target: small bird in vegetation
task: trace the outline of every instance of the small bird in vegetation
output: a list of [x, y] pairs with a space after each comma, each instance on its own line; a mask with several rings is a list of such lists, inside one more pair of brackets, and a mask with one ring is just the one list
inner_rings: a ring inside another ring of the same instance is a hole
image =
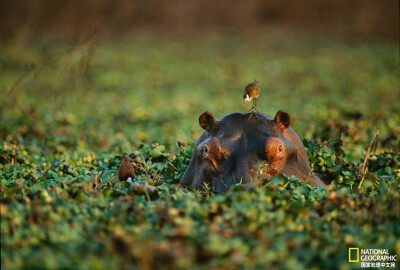
[[245, 101], [249, 101], [253, 100], [253, 105], [251, 109], [250, 110], [251, 112], [256, 111], [257, 101], [258, 96], [259, 98], [260, 90], [259, 83], [256, 79], [253, 83], [249, 84], [245, 87], [245, 91], [243, 97], [243, 104]]
[[123, 157], [121, 161], [121, 163], [119, 167], [119, 180], [123, 181], [124, 180], [128, 180], [129, 182], [128, 178], [134, 179], [135, 174], [133, 165], [131, 163], [127, 157]]

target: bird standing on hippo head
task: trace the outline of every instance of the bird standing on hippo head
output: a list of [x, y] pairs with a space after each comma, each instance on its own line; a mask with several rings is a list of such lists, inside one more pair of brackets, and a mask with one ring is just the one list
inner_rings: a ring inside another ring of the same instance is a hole
[[245, 101], [246, 102], [251, 102], [249, 101], [253, 100], [253, 105], [251, 109], [250, 108], [250, 112], [257, 111], [256, 107], [257, 105], [257, 98], [258, 98], [260, 93], [260, 89], [259, 82], [255, 79], [253, 83], [248, 84], [245, 88], [244, 94], [243, 97], [243, 105]]

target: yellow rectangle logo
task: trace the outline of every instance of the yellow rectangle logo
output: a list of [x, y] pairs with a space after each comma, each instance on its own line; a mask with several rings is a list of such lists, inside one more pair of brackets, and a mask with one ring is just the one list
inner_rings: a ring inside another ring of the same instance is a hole
[[[359, 248], [349, 248], [349, 262], [359, 262]], [[353, 259], [352, 261], [352, 255], [351, 257], [352, 253], [352, 250], [355, 250], [357, 255], [355, 260]]]

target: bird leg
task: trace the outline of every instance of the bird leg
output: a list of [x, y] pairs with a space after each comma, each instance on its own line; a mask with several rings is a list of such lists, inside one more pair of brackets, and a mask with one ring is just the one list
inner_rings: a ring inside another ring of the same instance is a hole
[[255, 103], [255, 99], [252, 100], [253, 104], [251, 108], [248, 112], [254, 112], [254, 111], [256, 107]]
[[258, 113], [253, 110], [249, 113], [249, 116], [247, 120], [250, 120], [253, 115], [259, 120], [260, 120]]
[[246, 112], [251, 113], [254, 111], [254, 106], [253, 106]]
[[259, 120], [257, 113], [258, 111], [256, 108], [257, 103], [256, 99], [253, 99], [253, 104], [252, 108], [247, 112], [250, 112], [250, 114], [248, 118], [249, 121], [252, 116], [253, 115]]
[[254, 98], [254, 111], [259, 112], [256, 107], [257, 107], [257, 98]]

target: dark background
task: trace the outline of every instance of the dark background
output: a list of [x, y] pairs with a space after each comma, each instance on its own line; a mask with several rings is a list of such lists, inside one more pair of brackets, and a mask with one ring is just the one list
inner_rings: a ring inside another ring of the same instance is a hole
[[53, 0], [39, 0], [35, 1], [17, 0], [3, 0], [0, 4], [0, 34], [3, 40], [17, 37], [26, 40], [41, 34], [54, 34], [58, 36], [71, 36], [93, 33], [112, 35], [131, 33], [135, 31], [148, 31], [162, 33], [192, 34], [204, 31], [234, 31], [255, 32], [264, 30], [268, 27], [278, 26], [284, 28], [356, 38], [379, 38], [393, 40], [398, 38], [399, 29], [398, 18], [398, 1], [390, 0], [330, 0], [326, 1], [306, 0], [301, 1], [285, 0], [272, 0], [224, 1], [201, 0], [197, 1], [175, 0], [134, 1], [126, 0], [117, 1], [99, 0], [71, 0], [67, 1]]

